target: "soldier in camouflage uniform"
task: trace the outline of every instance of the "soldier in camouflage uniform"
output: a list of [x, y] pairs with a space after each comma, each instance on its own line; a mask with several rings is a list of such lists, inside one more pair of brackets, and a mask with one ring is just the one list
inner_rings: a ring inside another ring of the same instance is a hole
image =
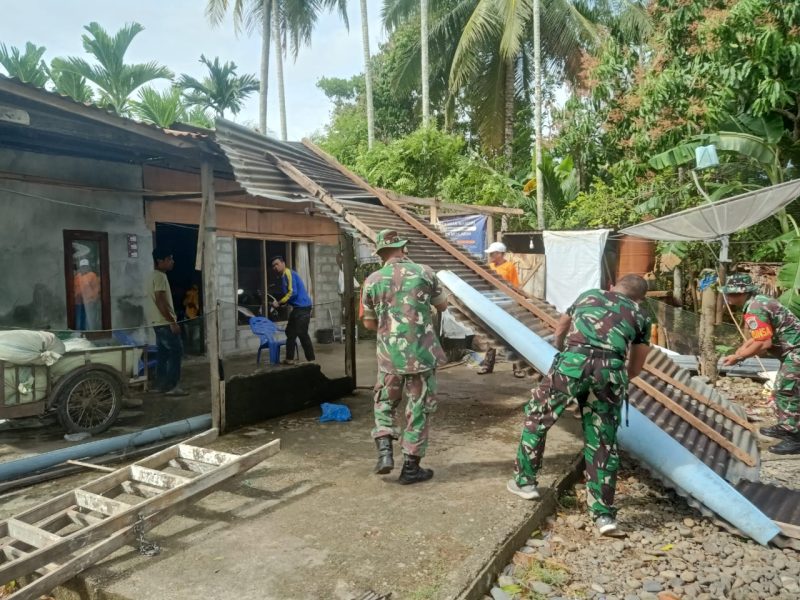
[[[525, 499], [537, 499], [539, 495], [536, 485], [548, 431], [571, 400], [576, 399], [580, 406], [585, 439], [584, 452], [587, 483], [586, 488], [589, 509], [601, 534], [610, 534], [616, 530], [614, 499], [617, 470], [619, 466], [616, 439], [623, 404], [627, 398], [629, 379], [638, 375], [648, 354], [651, 322], [637, 304], [644, 299], [648, 288], [645, 279], [635, 275], [626, 275], [610, 292], [594, 289], [583, 293], [559, 320], [555, 334], [555, 346], [560, 351], [548, 373], [535, 391], [525, 410], [526, 417], [517, 453], [514, 478], [508, 481], [507, 490]], [[630, 360], [626, 368], [626, 357], [631, 346]]]
[[436, 367], [447, 361], [433, 327], [431, 305], [442, 311], [447, 307], [446, 297], [432, 269], [413, 262], [405, 254], [406, 241], [393, 230], [382, 230], [376, 238], [377, 253], [384, 262], [383, 267], [365, 279], [362, 294], [363, 322], [366, 328], [377, 331], [378, 380], [374, 390], [374, 410], [375, 426], [372, 432], [378, 451], [375, 474], [387, 474], [394, 468], [392, 440], [400, 438], [400, 431], [394, 424], [395, 411], [402, 398], [406, 400], [405, 414], [406, 424], [402, 439], [404, 462], [399, 480], [403, 485], [429, 480], [433, 475], [433, 470], [421, 468], [419, 464], [427, 449], [431, 413], [436, 410]]
[[784, 440], [769, 450], [777, 454], [800, 454], [800, 320], [776, 299], [756, 293], [758, 289], [749, 275], [736, 273], [730, 276], [720, 290], [725, 296], [726, 302], [733, 306], [743, 306], [743, 318], [745, 326], [751, 337], [731, 355], [723, 358], [723, 364], [731, 366], [747, 358], [771, 351], [779, 355], [782, 361], [774, 386], [774, 398], [778, 420], [776, 425], [759, 429], [763, 435]]

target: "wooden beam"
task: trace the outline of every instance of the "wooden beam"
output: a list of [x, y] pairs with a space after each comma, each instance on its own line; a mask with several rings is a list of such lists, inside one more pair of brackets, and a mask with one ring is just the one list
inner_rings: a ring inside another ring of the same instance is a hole
[[371, 186], [339, 163], [329, 155], [308, 140], [303, 140], [303, 144], [352, 181], [375, 195], [385, 207], [389, 209], [424, 236], [438, 245], [451, 255], [488, 282], [495, 288], [503, 292], [549, 326], [555, 328], [557, 319], [541, 308], [533, 304], [528, 298], [501, 279], [473, 260], [466, 254], [453, 246], [450, 242], [427, 227], [410, 215], [398, 204], [381, 191]]
[[236, 460], [238, 456], [233, 454], [207, 449], [186, 444], [179, 444], [177, 450], [177, 457], [191, 460], [214, 466], [219, 466], [230, 463]]
[[355, 274], [355, 246], [353, 237], [343, 232], [340, 237], [342, 257], [342, 264], [344, 287], [342, 298], [344, 306], [344, 323], [345, 334], [344, 338], [345, 348], [345, 373], [351, 380], [353, 389], [357, 388], [356, 357], [357, 312], [355, 306], [354, 278]]
[[201, 239], [203, 240], [202, 249], [202, 275], [204, 299], [204, 316], [206, 332], [206, 344], [210, 375], [212, 426], [220, 431], [225, 432], [225, 413], [224, 382], [220, 378], [220, 364], [221, 356], [219, 338], [219, 305], [216, 288], [218, 268], [216, 236], [216, 214], [213, 167], [210, 162], [204, 160], [201, 164], [201, 189], [203, 193], [202, 234], [198, 236], [198, 246]]
[[374, 242], [377, 234], [368, 226], [355, 216], [346, 211], [343, 205], [339, 202], [326, 190], [289, 163], [279, 158], [274, 154], [267, 152], [267, 156], [278, 168], [282, 172], [288, 177], [307, 191], [314, 197], [321, 201], [338, 215], [342, 217], [360, 233], [369, 239]]
[[136, 482], [154, 487], [165, 489], [170, 489], [188, 483], [191, 479], [183, 476], [171, 474], [137, 465], [131, 465], [131, 479]]
[[35, 548], [43, 548], [63, 539], [62, 537], [28, 523], [13, 518], [7, 520], [8, 528], [8, 536], [16, 539]]
[[80, 489], [75, 489], [75, 495], [76, 503], [78, 507], [91, 511], [100, 513], [109, 516], [113, 516], [130, 508], [130, 504], [122, 502]]
[[755, 431], [755, 426], [742, 417], [729, 410], [723, 406], [712, 401], [682, 382], [669, 375], [665, 371], [646, 363], [644, 369], [698, 402], [708, 407], [746, 429], [751, 431]]
[[525, 213], [523, 209], [517, 208], [489, 206], [473, 204], [462, 204], [442, 202], [439, 198], [419, 198], [397, 194], [394, 192], [381, 188], [377, 188], [382, 192], [389, 196], [399, 204], [406, 204], [436, 208], [444, 210], [463, 211], [470, 214], [479, 213], [483, 214], [523, 216]]
[[692, 414], [676, 402], [664, 394], [652, 385], [640, 377], [636, 377], [631, 380], [631, 382], [682, 419], [690, 425], [702, 433], [723, 448], [730, 454], [747, 465], [752, 467], [756, 467], [756, 460], [750, 455], [742, 450], [729, 440]]

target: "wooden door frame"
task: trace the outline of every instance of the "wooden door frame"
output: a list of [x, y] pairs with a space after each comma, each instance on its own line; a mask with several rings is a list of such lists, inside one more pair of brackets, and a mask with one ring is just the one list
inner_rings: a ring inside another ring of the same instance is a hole
[[64, 271], [67, 299], [67, 321], [69, 329], [75, 329], [74, 274], [74, 268], [72, 252], [72, 242], [84, 240], [98, 243], [101, 266], [100, 274], [101, 286], [101, 328], [105, 330], [111, 330], [110, 273], [110, 267], [108, 248], [108, 233], [104, 232], [80, 230], [63, 230], [64, 246]]

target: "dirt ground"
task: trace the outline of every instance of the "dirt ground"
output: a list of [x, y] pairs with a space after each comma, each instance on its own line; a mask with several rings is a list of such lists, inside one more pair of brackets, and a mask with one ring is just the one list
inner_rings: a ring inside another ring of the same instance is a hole
[[[354, 413], [352, 422], [319, 424], [317, 408], [276, 419], [222, 437], [213, 447], [239, 453], [281, 437], [282, 452], [147, 535], [163, 547], [160, 556], [146, 557], [126, 548], [96, 566], [68, 587], [84, 591], [79, 595], [60, 594], [65, 598], [95, 598], [137, 600], [180, 600], [201, 597], [246, 600], [338, 599], [349, 600], [367, 592], [392, 593], [393, 600], [456, 599], [520, 525], [536, 513], [537, 503], [523, 501], [505, 492], [521, 423], [521, 407], [528, 400], [531, 381], [513, 378], [508, 364], [502, 362], [492, 376], [478, 376], [472, 367], [461, 365], [440, 372], [440, 405], [434, 419], [431, 447], [424, 463], [436, 471], [432, 482], [406, 487], [396, 483], [397, 472], [381, 478], [372, 474], [375, 450], [369, 435], [371, 424], [371, 396], [365, 389], [344, 400]], [[542, 483], [545, 488], [568, 472], [581, 446], [576, 420], [564, 417], [550, 434]], [[0, 497], [0, 518], [7, 517], [90, 477], [83, 474]], [[373, 349], [359, 345], [364, 368], [359, 383], [372, 384], [372, 375], [365, 374]]]

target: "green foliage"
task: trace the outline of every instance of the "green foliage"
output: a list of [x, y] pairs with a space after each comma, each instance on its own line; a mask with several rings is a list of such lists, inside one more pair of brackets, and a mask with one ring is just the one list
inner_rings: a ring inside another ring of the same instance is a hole
[[49, 71], [55, 91], [59, 93], [70, 97], [79, 102], [86, 103], [92, 103], [95, 94], [85, 78], [64, 67], [64, 63], [63, 59], [56, 58], [51, 63]]
[[182, 74], [176, 86], [183, 90], [186, 103], [191, 107], [197, 107], [214, 111], [219, 117], [223, 117], [226, 110], [235, 115], [241, 110], [244, 100], [251, 94], [259, 90], [259, 81], [254, 75], [250, 74], [237, 75], [237, 67], [235, 63], [228, 61], [221, 64], [218, 56], [212, 61], [201, 55], [200, 62], [208, 69], [208, 74], [200, 80], [186, 74]]
[[87, 33], [82, 36], [84, 50], [97, 61], [92, 65], [83, 58], [71, 57], [62, 60], [59, 64], [60, 70], [70, 72], [95, 84], [99, 89], [100, 102], [108, 105], [119, 114], [124, 115], [128, 113], [130, 96], [141, 86], [156, 79], [171, 79], [172, 73], [165, 67], [153, 61], [147, 63], [127, 64], [124, 61], [126, 53], [134, 38], [145, 29], [139, 23], [131, 23], [124, 26], [112, 36], [95, 21], [84, 27]]
[[9, 76], [19, 79], [22, 83], [28, 83], [37, 87], [44, 87], [49, 79], [48, 67], [42, 58], [46, 50], [45, 46], [39, 46], [27, 41], [24, 52], [13, 46], [9, 48], [4, 44], [0, 43], [0, 63], [5, 69]]
[[185, 108], [182, 101], [180, 89], [175, 87], [170, 88], [162, 92], [156, 90], [149, 86], [145, 86], [139, 90], [139, 99], [131, 102], [131, 111], [135, 117], [145, 122], [153, 124], [163, 128], [168, 128], [176, 122], [184, 120], [185, 114]]
[[620, 228], [636, 222], [636, 198], [629, 192], [627, 197], [620, 196], [619, 191], [601, 180], [596, 180], [590, 192], [580, 192], [576, 198], [568, 204], [561, 219], [560, 226], [569, 229], [602, 228]]
[[784, 257], [784, 264], [778, 272], [777, 281], [777, 286], [785, 291], [783, 293], [780, 298], [781, 303], [792, 311], [795, 315], [800, 316], [800, 237], [796, 237], [786, 245]]

